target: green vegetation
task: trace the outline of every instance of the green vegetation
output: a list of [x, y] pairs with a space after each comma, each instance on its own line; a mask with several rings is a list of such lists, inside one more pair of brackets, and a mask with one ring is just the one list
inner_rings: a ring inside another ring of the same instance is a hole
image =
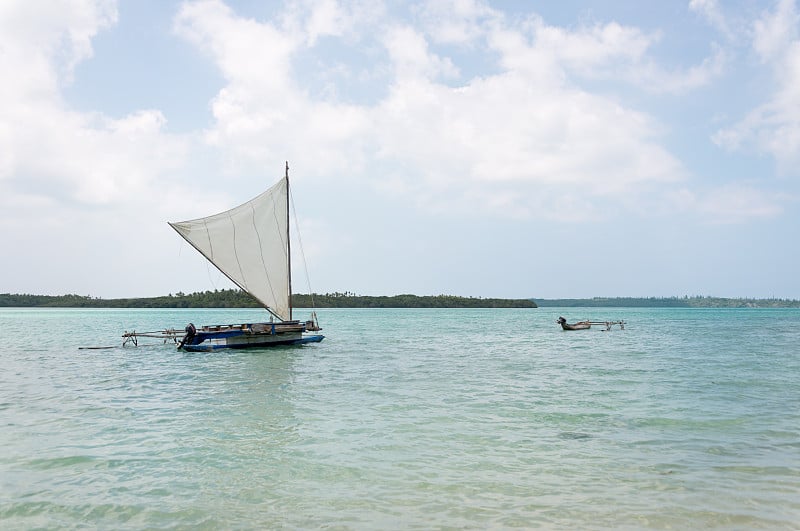
[[800, 301], [789, 299], [724, 298], [703, 296], [685, 296], [683, 297], [667, 297], [633, 298], [629, 297], [613, 298], [598, 297], [589, 299], [535, 299], [538, 307], [623, 307], [634, 308], [638, 307], [647, 308], [800, 308]]
[[[614, 298], [599, 297], [586, 299], [505, 299], [462, 297], [448, 295], [420, 296], [406, 294], [391, 296], [363, 296], [348, 292], [338, 293], [322, 294], [294, 294], [293, 305], [299, 308], [519, 308], [558, 307], [699, 308], [800, 308], [800, 301], [789, 299], [722, 298], [702, 296], [633, 298], [628, 297]], [[0, 294], [0, 307], [69, 307], [92, 308], [257, 308], [262, 306], [248, 294], [240, 290], [228, 289], [185, 294], [180, 293], [150, 298], [105, 299], [76, 295], [51, 296], [18, 294]]]
[[293, 304], [298, 307], [314, 308], [536, 308], [536, 303], [529, 299], [505, 299], [462, 297], [448, 295], [428, 296], [419, 296], [407, 294], [392, 296], [363, 296], [347, 292], [319, 295], [293, 295]]
[[179, 293], [160, 297], [144, 298], [103, 299], [76, 295], [53, 296], [6, 294], [0, 294], [0, 307], [69, 307], [92, 308], [236, 308], [261, 307], [259, 303], [249, 295], [239, 290], [226, 290], [210, 291], [187, 294]]
[[[69, 307], [92, 308], [256, 308], [262, 306], [246, 292], [230, 289], [201, 292], [189, 294], [178, 293], [174, 295], [150, 298], [104, 299], [75, 295], [53, 296], [6, 294], [0, 294], [0, 307]], [[431, 296], [400, 295], [388, 297], [360, 296], [348, 292], [344, 293], [315, 294], [311, 295], [299, 294], [293, 295], [293, 303], [294, 307], [313, 308], [535, 308], [536, 304], [530, 299], [502, 299], [468, 298], [445, 295]]]

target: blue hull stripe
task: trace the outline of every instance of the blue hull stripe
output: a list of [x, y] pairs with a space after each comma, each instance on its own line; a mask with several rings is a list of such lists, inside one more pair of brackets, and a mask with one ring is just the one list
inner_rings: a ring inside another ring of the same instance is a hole
[[[282, 346], [321, 342], [325, 337], [322, 335], [312, 335], [299, 338], [255, 343], [227, 344], [205, 344], [201, 343], [192, 345], [187, 344], [183, 346], [183, 350], [194, 352], [202, 352], [215, 350], [228, 349], [260, 348], [278, 346]], [[216, 339], [241, 335], [241, 333], [232, 333], [225, 332], [212, 335]], [[210, 339], [211, 333], [204, 339]]]

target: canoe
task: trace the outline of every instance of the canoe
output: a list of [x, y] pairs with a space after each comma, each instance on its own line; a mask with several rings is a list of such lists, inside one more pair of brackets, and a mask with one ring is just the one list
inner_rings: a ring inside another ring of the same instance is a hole
[[560, 324], [563, 330], [571, 331], [574, 330], [585, 330], [591, 328], [591, 323], [586, 321], [577, 322], [573, 324], [567, 323], [566, 319], [560, 316], [556, 323]]

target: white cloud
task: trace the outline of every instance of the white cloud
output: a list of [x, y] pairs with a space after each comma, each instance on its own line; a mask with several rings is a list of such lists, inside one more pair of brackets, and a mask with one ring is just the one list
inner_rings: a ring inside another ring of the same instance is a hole
[[[175, 27], [178, 33], [209, 53], [227, 81], [227, 85], [215, 97], [212, 104], [215, 126], [206, 133], [207, 141], [238, 158], [237, 164], [257, 163], [262, 167], [265, 160], [302, 159], [311, 151], [319, 164], [327, 168], [340, 169], [361, 158], [357, 153], [359, 132], [364, 128], [364, 110], [354, 106], [332, 104], [311, 99], [305, 89], [298, 84], [293, 76], [292, 61], [294, 53], [314, 40], [307, 37], [310, 33], [294, 28], [298, 15], [292, 16], [289, 27], [284, 28], [239, 17], [218, 0], [184, 4], [176, 19]], [[303, 30], [319, 32], [319, 21], [312, 16], [304, 19], [311, 27]]]
[[798, 35], [798, 14], [795, 7], [795, 0], [778, 0], [775, 12], [765, 12], [760, 19], [755, 21], [753, 28], [754, 33], [753, 46], [754, 50], [761, 56], [762, 60], [768, 61], [783, 54], [785, 49], [791, 42], [796, 40]]
[[709, 85], [713, 80], [721, 76], [729, 60], [728, 53], [720, 46], [712, 44], [712, 55], [706, 58], [699, 64], [683, 69], [668, 70], [659, 66], [654, 61], [646, 61], [624, 74], [628, 79], [652, 92], [658, 93], [681, 94], [691, 90]]
[[539, 18], [535, 18], [532, 30], [535, 41], [535, 50], [559, 58], [566, 66], [588, 74], [598, 68], [607, 68], [614, 62], [639, 62], [650, 46], [660, 38], [659, 34], [647, 35], [637, 28], [626, 27], [614, 22], [603, 25], [599, 24], [589, 27], [581, 27], [574, 31], [547, 25]]
[[[250, 103], [264, 102], [261, 106], [278, 107], [271, 98], [281, 96], [290, 91], [291, 55], [302, 42], [302, 36], [287, 31], [283, 32], [273, 25], [239, 17], [225, 4], [217, 0], [207, 0], [183, 4], [175, 20], [175, 29], [179, 34], [209, 54], [226, 79], [235, 82], [235, 87], [223, 91], [218, 98], [222, 106], [227, 99], [234, 100], [241, 97], [250, 98]], [[260, 100], [253, 99], [250, 90], [267, 90]]]
[[[404, 25], [382, 25], [375, 38], [384, 44], [395, 76], [386, 96], [373, 107], [316, 100], [299, 84], [291, 69], [292, 60], [315, 41], [303, 36], [319, 32], [315, 18], [293, 13], [292, 21], [305, 20], [308, 26], [287, 28], [243, 19], [217, 1], [185, 4], [175, 23], [179, 33], [209, 52], [228, 81], [214, 101], [215, 124], [208, 133], [209, 141], [253, 161], [312, 153], [321, 174], [349, 174], [366, 163], [387, 177], [379, 183], [371, 172], [369, 185], [405, 191], [414, 201], [428, 209], [489, 210], [497, 214], [520, 216], [582, 217], [597, 211], [586, 207], [592, 198], [634, 193], [639, 183], [671, 182], [685, 178], [680, 162], [658, 144], [660, 126], [646, 115], [604, 97], [588, 93], [569, 81], [568, 71], [597, 72], [621, 59], [639, 63], [655, 37], [614, 24], [570, 32], [535, 21], [537, 39], [533, 42], [516, 28], [501, 24], [499, 16], [473, 2], [456, 2], [452, 19], [467, 18], [461, 37], [476, 36], [476, 20], [486, 16], [487, 23], [482, 30], [493, 51], [499, 54], [502, 71], [454, 87], [445, 83], [459, 74], [455, 62], [432, 51], [434, 38]], [[402, 186], [391, 178], [399, 166], [404, 169]], [[559, 200], [566, 186], [574, 186], [567, 200]], [[563, 205], [556, 213], [550, 205]]]
[[157, 111], [141, 111], [118, 120], [66, 111], [44, 101], [36, 108], [18, 109], [10, 113], [3, 113], [14, 123], [25, 125], [16, 129], [6, 145], [15, 158], [6, 166], [8, 185], [13, 190], [39, 191], [43, 196], [51, 194], [76, 203], [109, 203], [125, 196], [137, 197], [148, 189], [148, 183], [156, 182], [159, 174], [169, 168], [175, 168], [182, 161], [185, 147], [181, 141], [168, 139], [160, 132], [165, 118]]
[[385, 15], [385, 9], [382, 3], [369, 0], [360, 0], [348, 2], [343, 2], [336, 0], [304, 0], [303, 3], [307, 5], [306, 11], [308, 19], [305, 24], [298, 27], [306, 36], [307, 45], [314, 46], [319, 38], [328, 36], [350, 38], [358, 38], [358, 27], [362, 25], [370, 25], [382, 19]]
[[423, 3], [420, 9], [420, 18], [424, 25], [426, 32], [434, 42], [470, 46], [476, 41], [482, 38], [485, 32], [484, 26], [488, 23], [502, 18], [500, 13], [492, 9], [484, 3], [476, 0], [448, 0], [437, 2]]
[[4, 145], [0, 159], [0, 177], [6, 194], [19, 194], [20, 200], [36, 195], [56, 197], [79, 203], [105, 203], [114, 201], [127, 194], [137, 195], [162, 172], [179, 164], [185, 149], [184, 142], [163, 135], [164, 116], [158, 111], [143, 110], [119, 119], [111, 119], [98, 114], [79, 113], [69, 109], [62, 100], [61, 89], [71, 78], [74, 66], [92, 56], [91, 38], [117, 21], [116, 4], [110, 1], [86, 1], [53, 2], [47, 10], [35, 9], [28, 1], [4, 2], [0, 10], [0, 67], [4, 81], [0, 86], [0, 138]]
[[680, 210], [697, 213], [708, 222], [716, 224], [740, 224], [756, 219], [767, 219], [776, 217], [784, 211], [782, 205], [791, 199], [779, 193], [765, 191], [747, 184], [733, 182], [700, 192], [692, 191], [683, 188], [673, 192], [668, 195], [669, 200]]
[[[360, 10], [364, 3], [326, 2], [296, 2], [270, 23], [242, 17], [220, 0], [182, 3], [174, 21], [175, 32], [210, 56], [227, 83], [212, 100], [213, 126], [204, 132], [206, 141], [227, 155], [233, 173], [281, 160], [301, 160], [314, 153], [312, 173], [368, 179], [366, 185], [401, 191], [422, 207], [433, 210], [489, 211], [503, 216], [573, 219], [609, 215], [609, 203], [627, 208], [649, 187], [683, 180], [687, 175], [681, 163], [658, 142], [662, 127], [649, 116], [610, 98], [581, 89], [578, 77], [605, 78], [620, 75], [642, 85], [657, 85], [668, 91], [686, 90], [707, 82], [720, 67], [721, 52], [685, 72], [667, 73], [649, 57], [649, 50], [662, 36], [613, 22], [569, 29], [548, 25], [538, 16], [515, 22], [477, 1], [460, 0], [423, 6], [417, 14], [429, 24], [427, 34], [407, 24], [390, 23], [381, 7]], [[26, 183], [15, 183], [20, 190], [46, 181], [77, 201], [102, 203], [146, 190], [167, 170], [178, 171], [189, 151], [189, 141], [164, 134], [165, 118], [159, 110], [141, 110], [116, 120], [99, 115], [86, 115], [67, 110], [59, 100], [58, 71], [91, 56], [91, 36], [116, 22], [114, 4], [87, 2], [68, 18], [48, 17], [30, 39], [31, 87], [51, 87], [46, 91], [23, 88], [0, 122], [0, 136], [15, 148], [0, 156], [0, 175], [27, 175]], [[298, 79], [294, 61], [319, 44], [321, 37], [343, 35], [384, 45], [388, 64], [373, 65], [395, 73], [385, 96], [374, 105], [347, 104], [314, 96]], [[460, 71], [454, 59], [435, 51], [437, 41], [473, 46], [483, 40], [496, 55], [498, 71], [452, 86]], [[11, 123], [28, 123], [26, 130], [12, 134]], [[791, 134], [783, 147], [776, 145], [771, 149], [792, 149]], [[35, 156], [39, 149], [51, 154], [47, 159]], [[66, 34], [74, 44], [59, 47]], [[447, 32], [434, 32], [436, 20]], [[374, 171], [358, 177], [366, 166]]]
[[458, 70], [448, 58], [441, 58], [430, 52], [424, 36], [409, 27], [397, 27], [388, 31], [384, 42], [394, 66], [395, 74], [398, 79], [433, 79], [441, 77], [452, 78], [458, 76]]
[[690, 0], [689, 9], [700, 14], [714, 27], [724, 35], [730, 39], [733, 35], [729, 27], [729, 24], [719, 4], [718, 0]]
[[[101, 0], [50, 1], [45, 9], [36, 2], [6, 0], [0, 4], [0, 123], [0, 229], [4, 247], [17, 249], [15, 260], [3, 260], [2, 276], [13, 279], [16, 290], [34, 292], [118, 293], [127, 288], [118, 279], [134, 280], [144, 274], [140, 263], [130, 260], [130, 252], [139, 253], [153, 242], [148, 239], [162, 230], [170, 197], [180, 197], [177, 181], [162, 178], [185, 165], [189, 140], [164, 134], [165, 117], [159, 110], [143, 109], [115, 119], [96, 112], [79, 112], [69, 107], [63, 96], [63, 89], [71, 83], [76, 67], [93, 56], [92, 38], [117, 23], [116, 2]], [[142, 222], [143, 212], [156, 217]], [[53, 268], [53, 259], [66, 258]]]
[[308, 45], [314, 45], [319, 37], [324, 36], [340, 36], [347, 32], [351, 26], [349, 18], [343, 11], [339, 3], [335, 0], [322, 0], [316, 2], [312, 8], [310, 19], [307, 25]]
[[764, 13], [754, 24], [753, 48], [773, 72], [775, 88], [769, 100], [753, 109], [735, 125], [718, 130], [713, 137], [715, 143], [730, 150], [747, 150], [751, 149], [771, 155], [776, 161], [782, 173], [790, 175], [800, 175], [800, 92], [797, 88], [800, 81], [800, 20], [793, 1], [781, 0], [773, 11]]
[[59, 84], [69, 82], [75, 65], [92, 56], [91, 40], [98, 32], [111, 26], [117, 19], [116, 3], [112, 0], [56, 0], [49, 2], [46, 9], [35, 3], [16, 0], [7, 0], [0, 5], [0, 69], [8, 75], [3, 76], [4, 83], [0, 84], [0, 94], [3, 98], [56, 97]]
[[[639, 182], [671, 182], [683, 176], [680, 164], [652, 140], [655, 128], [645, 115], [625, 109], [614, 103], [570, 87], [547, 84], [540, 86], [519, 72], [472, 82], [468, 87], [453, 89], [430, 83], [398, 84], [376, 114], [382, 156], [411, 163], [413, 167], [423, 169], [415, 196], [424, 198], [424, 189], [432, 190], [430, 202], [447, 195], [452, 201], [460, 197], [475, 199], [484, 198], [487, 206], [498, 205], [496, 212], [508, 212], [511, 197], [518, 203], [511, 210], [519, 214], [548, 216], [548, 200], [541, 204], [532, 198], [552, 198], [567, 194], [588, 197], [631, 193]], [[579, 201], [569, 200], [564, 205], [578, 205]], [[554, 216], [573, 215], [559, 210]], [[469, 209], [481, 206], [469, 203]]]
[[586, 78], [625, 82], [655, 93], [672, 93], [679, 94], [708, 84], [722, 73], [728, 57], [721, 47], [712, 45], [712, 54], [699, 64], [684, 68], [667, 69], [650, 57], [649, 50], [663, 38], [660, 32], [646, 33], [637, 28], [624, 26], [613, 22], [569, 29], [548, 25], [539, 17], [533, 17], [518, 29], [504, 28], [492, 32], [489, 37], [493, 44], [503, 51], [503, 59], [508, 67], [517, 70], [535, 70], [542, 67], [563, 69], [564, 73]]

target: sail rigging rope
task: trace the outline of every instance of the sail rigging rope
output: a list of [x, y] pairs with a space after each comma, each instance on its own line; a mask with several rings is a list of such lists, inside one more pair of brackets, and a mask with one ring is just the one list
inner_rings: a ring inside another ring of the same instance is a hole
[[[211, 275], [211, 271], [209, 267], [209, 263], [213, 263], [214, 251], [209, 229], [208, 228], [207, 220], [203, 218], [203, 225], [205, 229], [208, 241], [210, 253], [209, 260], [206, 261], [206, 265], [207, 273], [209, 280], [214, 288], [217, 289], [216, 283], [212, 280]], [[184, 241], [186, 241], [185, 238], [184, 236]]]
[[247, 282], [246, 278], [242, 269], [241, 263], [239, 259], [236, 242], [236, 226], [232, 215], [229, 210], [228, 217], [229, 221], [230, 220], [233, 231], [233, 238], [232, 236], [233, 244], [234, 256], [238, 265], [240, 278], [242, 279], [242, 285], [240, 287], [249, 293], [249, 289], [247, 286]]
[[302, 242], [300, 231], [299, 221], [298, 221], [296, 208], [294, 202], [293, 194], [290, 189], [289, 193], [297, 236], [298, 243], [300, 247], [300, 252], [303, 263], [304, 271], [311, 301], [312, 309], [315, 309], [314, 295], [310, 283], [310, 279]]
[[[272, 296], [272, 300], [277, 300], [275, 296], [268, 268], [264, 258], [263, 244], [260, 232], [256, 223], [255, 206], [251, 204], [251, 211], [252, 215], [251, 219], [253, 224], [254, 229], [258, 238], [259, 248], [259, 255], [261, 259], [268, 285]], [[273, 206], [274, 204], [274, 198], [273, 200]]]

